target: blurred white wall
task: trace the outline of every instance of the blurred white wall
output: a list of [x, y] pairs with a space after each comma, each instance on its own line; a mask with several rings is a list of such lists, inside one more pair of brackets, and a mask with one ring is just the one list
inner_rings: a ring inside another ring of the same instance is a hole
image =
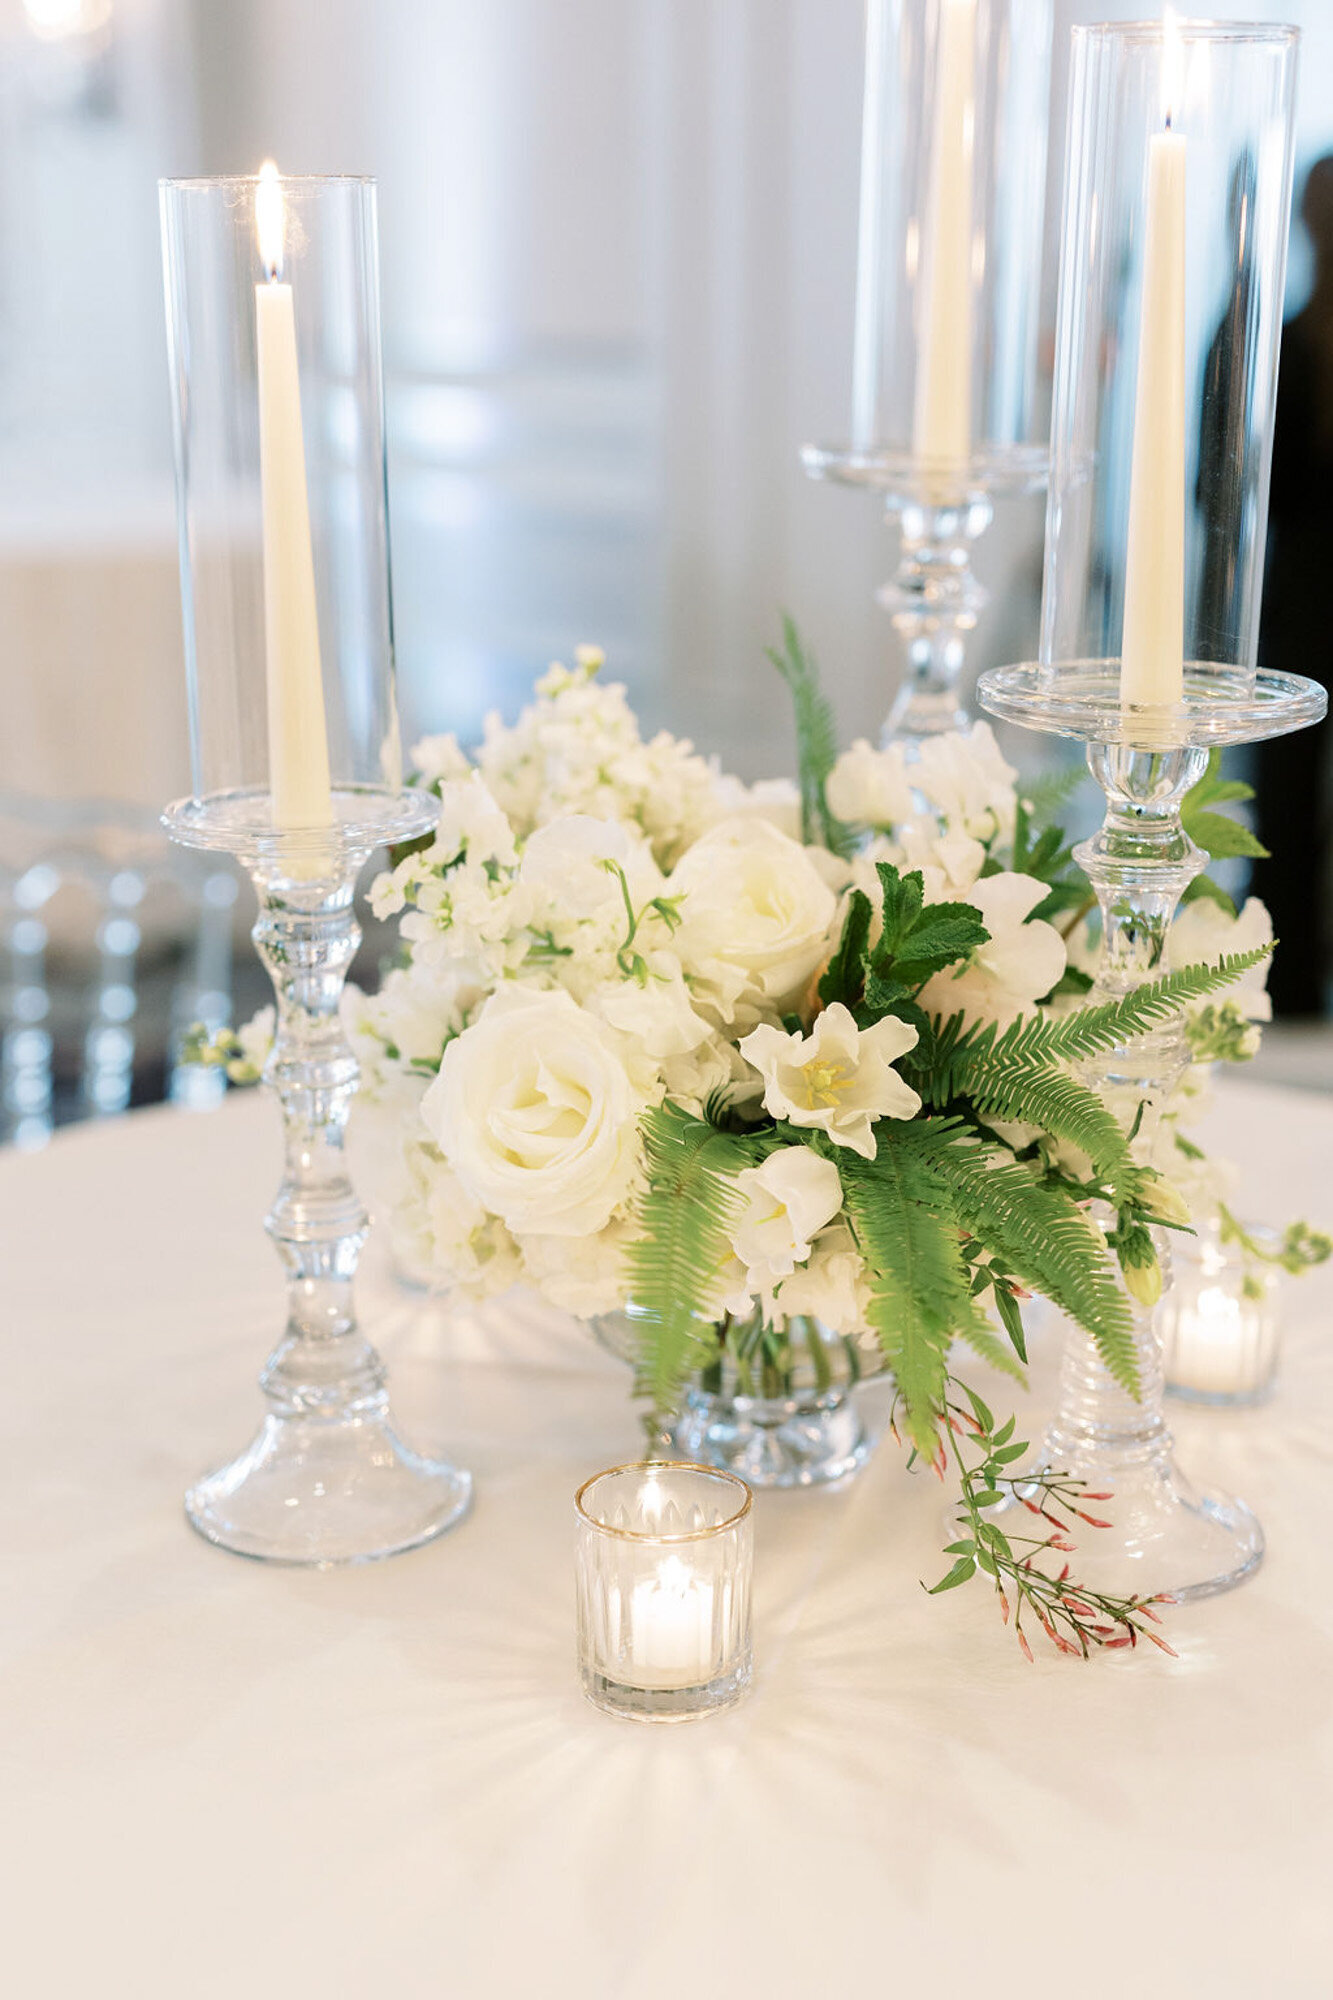
[[[158, 173], [250, 170], [269, 152], [291, 171], [369, 171], [379, 175], [398, 640], [407, 727], [474, 729], [488, 705], [513, 708], [546, 659], [598, 638], [650, 718], [688, 732], [751, 774], [787, 764], [788, 720], [761, 652], [788, 607], [819, 651], [847, 733], [875, 731], [897, 675], [893, 636], [872, 592], [893, 568], [895, 545], [871, 498], [805, 482], [796, 463], [801, 442], [844, 434], [849, 404], [863, 0], [112, 0], [109, 28], [86, 46], [39, 43], [21, 0], [0, 0], [0, 688], [11, 727], [0, 735], [0, 783], [156, 800], [187, 785], [155, 191]], [[976, 665], [1024, 654], [1034, 643], [1042, 508], [1030, 501], [1005, 507], [980, 556], [995, 598], [973, 646]], [[1219, 14], [1295, 17], [1306, 27], [1300, 155], [1306, 161], [1333, 143], [1333, 9], [1323, 0], [1211, 2]], [[1145, 11], [1100, 0], [1059, 0], [1057, 50], [1071, 20]], [[1061, 58], [1051, 159], [1057, 186], [1064, 129]]]

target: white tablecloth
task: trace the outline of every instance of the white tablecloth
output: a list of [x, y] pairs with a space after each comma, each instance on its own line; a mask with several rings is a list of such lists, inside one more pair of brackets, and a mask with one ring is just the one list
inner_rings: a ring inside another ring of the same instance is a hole
[[[452, 1320], [392, 1289], [369, 1252], [361, 1304], [388, 1354], [403, 1428], [447, 1448], [477, 1473], [475, 1514], [441, 1543], [382, 1565], [319, 1574], [254, 1566], [208, 1547], [186, 1528], [179, 1499], [190, 1476], [244, 1442], [259, 1413], [253, 1379], [279, 1314], [278, 1269], [258, 1223], [277, 1173], [276, 1111], [254, 1097], [209, 1118], [162, 1110], [59, 1138], [45, 1155], [0, 1160], [4, 1288], [0, 1482], [0, 1987], [15, 2000], [360, 1995], [658, 2000], [658, 1996], [1020, 1993], [1328, 1996], [1333, 1806], [1332, 1355], [1327, 1274], [1288, 1287], [1288, 1359], [1276, 1402], [1251, 1414], [1176, 1413], [1182, 1459], [1254, 1503], [1270, 1535], [1266, 1566], [1243, 1590], [1169, 1615], [1178, 1663], [1147, 1648], [1082, 1665], [1048, 1656], [1027, 1667], [978, 1586], [928, 1601], [918, 1581], [939, 1575], [940, 1487], [907, 1473], [891, 1440], [849, 1491], [759, 1497], [755, 1688], [734, 1713], [674, 1730], [616, 1721], [584, 1705], [572, 1670], [572, 1490], [583, 1475], [630, 1452], [636, 1433], [623, 1370], [575, 1329], [530, 1306]], [[1246, 1163], [1249, 1213], [1333, 1212], [1333, 1104], [1233, 1086], [1219, 1124]]]

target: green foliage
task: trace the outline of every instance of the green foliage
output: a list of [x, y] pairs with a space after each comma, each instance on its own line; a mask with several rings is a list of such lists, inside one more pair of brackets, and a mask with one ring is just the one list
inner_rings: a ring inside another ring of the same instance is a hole
[[1208, 900], [1214, 903], [1234, 920], [1238, 914], [1235, 900], [1206, 872], [1196, 876], [1187, 886], [1180, 899], [1182, 906], [1199, 900]]
[[1276, 1249], [1245, 1229], [1225, 1205], [1219, 1204], [1222, 1243], [1237, 1245], [1246, 1256], [1260, 1262], [1275, 1264], [1290, 1275], [1298, 1276], [1324, 1263], [1333, 1253], [1333, 1238], [1302, 1220], [1295, 1221], [1287, 1227]]
[[806, 844], [820, 844], [844, 858], [855, 849], [851, 831], [833, 816], [827, 804], [825, 786], [838, 754], [837, 730], [832, 708], [823, 692], [814, 658], [805, 648], [792, 618], [783, 614], [783, 649], [767, 648], [767, 656], [785, 681], [792, 698], [797, 740], [797, 763], [801, 801], [803, 838]]
[[1041, 775], [1021, 785], [1021, 802], [1029, 813], [1033, 824], [1044, 827], [1055, 821], [1083, 785], [1087, 777], [1086, 764], [1079, 762], [1058, 771]]
[[877, 1158], [868, 1162], [853, 1154], [839, 1161], [847, 1212], [872, 1280], [871, 1322], [897, 1381], [911, 1442], [929, 1459], [937, 1457], [947, 1375], [947, 1353], [954, 1335], [965, 1328], [983, 1332], [986, 1326], [972, 1293], [956, 1218], [939, 1196], [939, 1181], [928, 1166], [932, 1153], [948, 1145], [948, 1134], [929, 1121], [898, 1125], [885, 1120], [878, 1129]]
[[709, 1359], [716, 1339], [706, 1317], [711, 1290], [730, 1253], [729, 1233], [743, 1206], [732, 1177], [754, 1157], [743, 1138], [723, 1132], [668, 1103], [648, 1110], [642, 1122], [647, 1185], [639, 1207], [637, 1237], [627, 1253], [626, 1273], [641, 1335], [638, 1390], [650, 1396], [658, 1412], [677, 1408], [686, 1379]]
[[960, 1225], [986, 1245], [1003, 1269], [1029, 1288], [1042, 1292], [1093, 1336], [1109, 1372], [1131, 1393], [1136, 1393], [1132, 1318], [1094, 1224], [1063, 1185], [1047, 1180], [1003, 1146], [982, 1141], [956, 1121], [947, 1121], [955, 1128], [947, 1148], [937, 1158], [936, 1166], [942, 1188]]
[[1221, 750], [1211, 750], [1206, 771], [1182, 802], [1181, 819], [1185, 831], [1213, 860], [1236, 857], [1267, 858], [1268, 851], [1241, 821], [1231, 815], [1216, 812], [1217, 805], [1251, 800], [1254, 796], [1253, 788], [1242, 781], [1224, 779], [1221, 775]]
[[991, 936], [975, 906], [959, 901], [924, 904], [923, 874], [917, 869], [903, 876], [893, 865], [881, 862], [876, 865], [882, 893], [882, 932], [867, 960], [866, 1003], [881, 1014], [901, 995], [914, 992], [936, 973], [966, 958]]
[[839, 1002], [851, 1008], [859, 1004], [864, 988], [865, 969], [872, 915], [870, 899], [857, 888], [851, 894], [839, 945], [818, 985], [819, 997], [826, 1006]]

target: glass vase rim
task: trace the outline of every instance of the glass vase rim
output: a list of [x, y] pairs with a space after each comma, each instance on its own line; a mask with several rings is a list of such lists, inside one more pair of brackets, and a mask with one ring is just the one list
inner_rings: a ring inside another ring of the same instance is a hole
[[[1295, 23], [1255, 21], [1224, 21], [1176, 16], [1171, 30], [1185, 43], [1212, 44], [1266, 42], [1278, 46], [1292, 46], [1300, 42], [1301, 28]], [[1159, 18], [1073, 24], [1070, 31], [1073, 44], [1144, 46], [1164, 44], [1167, 31], [1165, 21]]]
[[[605, 1468], [591, 1475], [579, 1487], [574, 1496], [574, 1506], [579, 1517], [598, 1533], [629, 1541], [640, 1546], [670, 1546], [710, 1540], [735, 1528], [751, 1513], [754, 1493], [747, 1482], [728, 1470], [687, 1460], [650, 1459], [625, 1462]], [[701, 1529], [669, 1534], [617, 1527], [599, 1519], [584, 1506], [584, 1498], [598, 1482], [625, 1473], [643, 1474], [649, 1469], [689, 1472], [740, 1490], [743, 1497], [735, 1512], [724, 1520]]]
[[[161, 190], [201, 191], [257, 187], [261, 177], [258, 172], [207, 175], [159, 176], [158, 185]], [[376, 187], [377, 177], [371, 174], [325, 173], [291, 173], [279, 171], [276, 178], [282, 186], [323, 186]]]

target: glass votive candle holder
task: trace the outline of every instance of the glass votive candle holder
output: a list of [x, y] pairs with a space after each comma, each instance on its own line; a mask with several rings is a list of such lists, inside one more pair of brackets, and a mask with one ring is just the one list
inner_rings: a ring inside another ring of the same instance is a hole
[[[1272, 1391], [1280, 1350], [1280, 1292], [1278, 1268], [1244, 1257], [1236, 1247], [1223, 1243], [1217, 1228], [1205, 1228], [1196, 1238], [1172, 1247], [1173, 1281], [1159, 1310], [1167, 1391], [1183, 1400], [1219, 1406], [1242, 1406], [1263, 1402]], [[1250, 1225], [1247, 1233], [1262, 1242], [1270, 1232]]]
[[752, 1495], [744, 1482], [728, 1472], [689, 1464], [651, 1461], [611, 1468], [590, 1478], [574, 1496], [577, 1516], [577, 1650], [583, 1690], [594, 1705], [613, 1713], [645, 1720], [688, 1720], [734, 1704], [749, 1683], [751, 1668]]

